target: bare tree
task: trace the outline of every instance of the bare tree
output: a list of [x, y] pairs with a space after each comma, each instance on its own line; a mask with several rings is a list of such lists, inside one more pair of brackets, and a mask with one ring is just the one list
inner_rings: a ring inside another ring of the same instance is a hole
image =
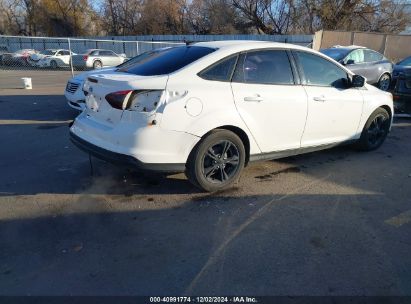
[[242, 15], [247, 21], [249, 26], [255, 28], [258, 33], [271, 34], [284, 34], [288, 32], [291, 24], [291, 6], [289, 0], [232, 0], [233, 6], [240, 11]]
[[188, 8], [188, 18], [190, 26], [193, 32], [197, 34], [230, 34], [239, 32], [239, 24], [241, 23], [239, 19], [238, 12], [232, 4], [230, 0], [193, 0]]
[[327, 0], [301, 0], [296, 2], [293, 17], [293, 31], [311, 33], [319, 29], [334, 30], [348, 30], [384, 32], [392, 32], [394, 33], [402, 31], [410, 21], [410, 16], [405, 8], [406, 4], [403, 0], [335, 0], [331, 1]]

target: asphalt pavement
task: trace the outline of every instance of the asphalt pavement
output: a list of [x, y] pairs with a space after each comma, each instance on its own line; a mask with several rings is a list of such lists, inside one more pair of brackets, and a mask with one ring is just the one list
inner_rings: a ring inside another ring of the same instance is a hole
[[1, 71], [0, 83], [16, 83], [15, 89], [0, 89], [0, 295], [305, 295], [411, 295], [411, 119], [397, 119], [384, 145], [376, 151], [363, 153], [346, 146], [275, 161], [257, 163], [247, 167], [235, 188], [214, 194], [203, 193], [190, 185], [183, 174], [166, 175], [137, 172], [92, 159], [92, 171], [88, 156], [70, 143], [68, 135], [68, 124], [78, 113], [67, 106], [62, 94], [68, 75], [33, 74], [33, 91], [18, 89], [18, 77]]

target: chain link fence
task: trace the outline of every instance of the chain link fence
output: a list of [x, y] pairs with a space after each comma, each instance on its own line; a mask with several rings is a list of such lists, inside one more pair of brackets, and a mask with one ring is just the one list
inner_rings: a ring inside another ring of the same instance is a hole
[[169, 47], [184, 44], [184, 42], [170, 42], [114, 40], [102, 40], [71, 38], [26, 37], [12, 36], [0, 36], [0, 69], [5, 70], [54, 70], [58, 69], [71, 71], [74, 76], [75, 71], [117, 65], [127, 60], [144, 52], [160, 48]]
[[21, 88], [22, 84], [21, 78], [32, 78], [34, 82], [45, 84], [51, 86], [59, 80], [63, 82], [84, 70], [98, 69], [103, 67], [116, 66], [133, 57], [145, 52], [161, 48], [184, 45], [186, 41], [237, 40], [259, 40], [285, 42], [311, 47], [312, 35], [291, 35], [287, 36], [277, 35], [213, 35], [189, 36], [178, 35], [109, 37], [105, 39], [89, 38], [63, 38], [41, 37], [11, 36], [0, 35], [0, 89], [11, 88]]

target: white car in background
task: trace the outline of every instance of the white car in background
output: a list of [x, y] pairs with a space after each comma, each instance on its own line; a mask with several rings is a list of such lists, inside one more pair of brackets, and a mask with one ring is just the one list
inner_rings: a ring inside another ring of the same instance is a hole
[[280, 158], [327, 148], [340, 144], [354, 142], [363, 150], [377, 149], [384, 141], [390, 129], [393, 115], [392, 95], [365, 83], [364, 77], [354, 74], [337, 62], [314, 50], [289, 44], [268, 42], [216, 41], [171, 48], [160, 52], [135, 65], [118, 69], [114, 72], [89, 75], [84, 85], [87, 107], [75, 120], [70, 129], [71, 140], [80, 148], [100, 158], [136, 168], [164, 171], [184, 171], [193, 184], [207, 191], [216, 191], [232, 185], [239, 177], [242, 170], [249, 162]]
[[60, 49], [47, 49], [38, 53], [30, 55], [29, 61], [32, 66], [41, 67], [49, 67], [54, 69], [60, 67], [66, 67], [70, 65], [70, 53], [75, 56], [75, 53], [71, 53], [70, 50]]
[[90, 75], [105, 74], [113, 72], [120, 68], [136, 64], [149, 56], [167, 48], [162, 48], [143, 53], [130, 59], [127, 61], [117, 66], [113, 67], [109, 67], [83, 72], [75, 76], [68, 81], [64, 93], [70, 107], [80, 111], [84, 110], [85, 106], [85, 96], [83, 90], [82, 90], [85, 79]]

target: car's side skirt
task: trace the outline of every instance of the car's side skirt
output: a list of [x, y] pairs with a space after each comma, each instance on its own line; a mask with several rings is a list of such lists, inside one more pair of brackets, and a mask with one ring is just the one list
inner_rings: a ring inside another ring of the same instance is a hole
[[278, 159], [296, 155], [313, 152], [321, 150], [323, 150], [331, 148], [338, 146], [350, 144], [354, 143], [357, 140], [349, 140], [347, 141], [339, 142], [335, 143], [306, 147], [302, 148], [285, 150], [281, 151], [276, 151], [258, 154], [250, 155], [250, 162], [254, 162], [261, 161]]

